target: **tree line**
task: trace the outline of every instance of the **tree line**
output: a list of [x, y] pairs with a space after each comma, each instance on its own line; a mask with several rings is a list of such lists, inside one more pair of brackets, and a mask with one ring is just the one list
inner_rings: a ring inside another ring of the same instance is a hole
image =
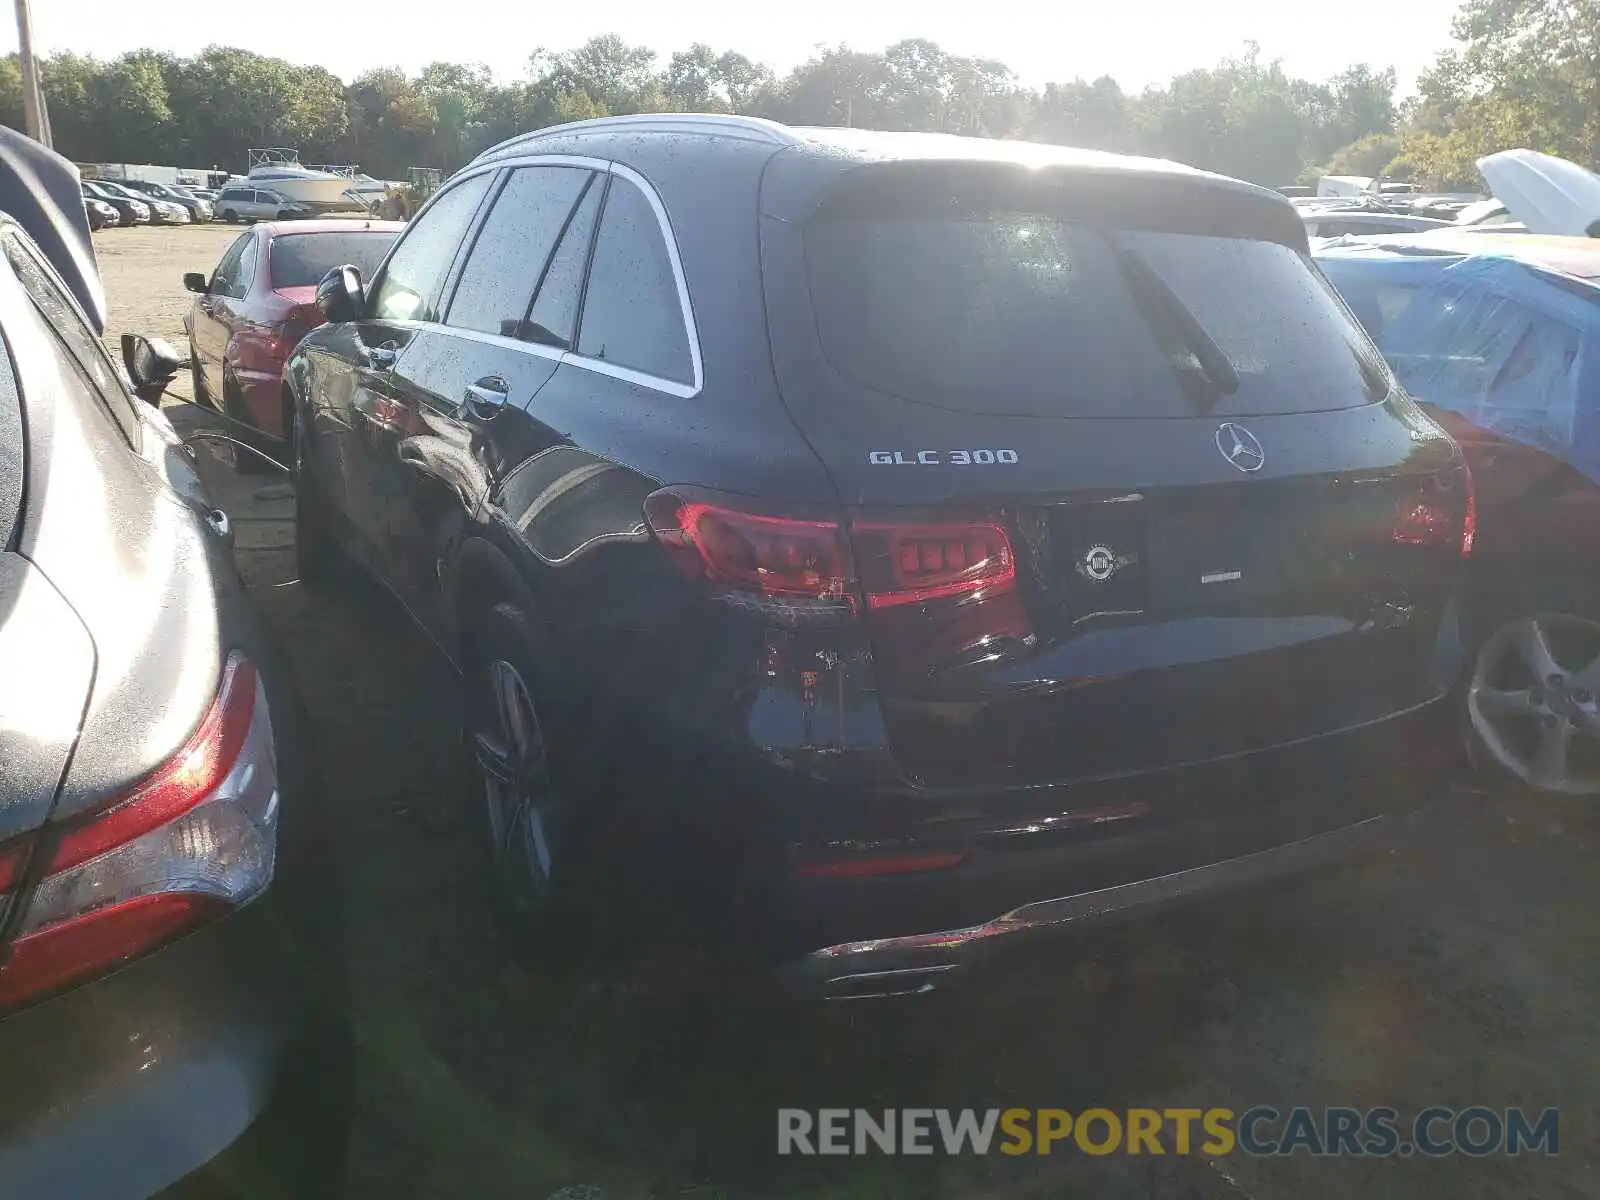
[[[787, 122], [1011, 137], [1162, 156], [1275, 186], [1329, 173], [1397, 176], [1433, 186], [1476, 187], [1476, 157], [1517, 144], [1591, 163], [1600, 162], [1600, 0], [1467, 0], [1452, 25], [1455, 42], [1420, 79], [1417, 95], [1397, 105], [1395, 71], [1360, 63], [1323, 82], [1294, 78], [1247, 43], [1241, 55], [1132, 93], [1109, 77], [1026, 87], [999, 61], [950, 54], [931, 41], [908, 38], [876, 53], [826, 47], [783, 76], [737, 52], [698, 44], [665, 57], [610, 33], [563, 52], [533, 51], [521, 78], [500, 81], [484, 65], [434, 63], [413, 76], [393, 67], [370, 70], [348, 84], [326, 70], [215, 45], [190, 58], [144, 49], [105, 61], [62, 52], [42, 61], [41, 76], [58, 150], [81, 162], [148, 162], [242, 170], [248, 146], [293, 146], [306, 162], [357, 164], [379, 177], [402, 178], [412, 165], [453, 170], [488, 145], [529, 129], [598, 115], [661, 111], [709, 111], [758, 115]], [[0, 60], [0, 123], [22, 125], [20, 79], [15, 55]]]

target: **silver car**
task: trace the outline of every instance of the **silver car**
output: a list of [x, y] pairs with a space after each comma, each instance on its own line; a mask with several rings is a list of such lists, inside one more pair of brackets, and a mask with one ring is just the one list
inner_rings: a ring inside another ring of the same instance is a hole
[[301, 218], [312, 214], [309, 206], [293, 201], [276, 191], [248, 184], [226, 186], [218, 193], [213, 208], [217, 219], [231, 223]]

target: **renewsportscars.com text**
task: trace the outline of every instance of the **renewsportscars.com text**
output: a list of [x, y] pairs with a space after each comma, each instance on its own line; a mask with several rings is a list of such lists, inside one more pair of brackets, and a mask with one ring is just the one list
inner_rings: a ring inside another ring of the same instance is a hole
[[1406, 1119], [1389, 1107], [1276, 1108], [1259, 1106], [1238, 1112], [1228, 1108], [1088, 1109], [1074, 1113], [1064, 1109], [779, 1109], [777, 1126], [779, 1155], [950, 1155], [1083, 1153], [1088, 1155], [1133, 1154], [1292, 1156], [1336, 1157], [1558, 1154], [1559, 1111], [1547, 1108], [1534, 1115], [1523, 1109], [1425, 1107]]

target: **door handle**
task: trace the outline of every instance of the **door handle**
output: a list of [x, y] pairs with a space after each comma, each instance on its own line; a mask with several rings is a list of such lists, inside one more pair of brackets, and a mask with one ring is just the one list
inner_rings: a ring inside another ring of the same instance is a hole
[[393, 367], [398, 357], [398, 347], [391, 341], [367, 349], [368, 365], [374, 369], [387, 371]]
[[464, 395], [464, 402], [471, 413], [483, 419], [491, 419], [505, 407], [508, 399], [508, 387], [505, 381], [498, 377], [487, 377], [467, 386]]

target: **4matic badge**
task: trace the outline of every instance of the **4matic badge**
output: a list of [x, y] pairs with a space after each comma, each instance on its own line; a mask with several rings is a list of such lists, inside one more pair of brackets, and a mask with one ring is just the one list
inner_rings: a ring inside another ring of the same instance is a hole
[[951, 449], [953, 450], [869, 451], [869, 463], [873, 465], [948, 465], [952, 466], [971, 465], [1013, 465], [1019, 462], [1018, 452], [1012, 449]]

